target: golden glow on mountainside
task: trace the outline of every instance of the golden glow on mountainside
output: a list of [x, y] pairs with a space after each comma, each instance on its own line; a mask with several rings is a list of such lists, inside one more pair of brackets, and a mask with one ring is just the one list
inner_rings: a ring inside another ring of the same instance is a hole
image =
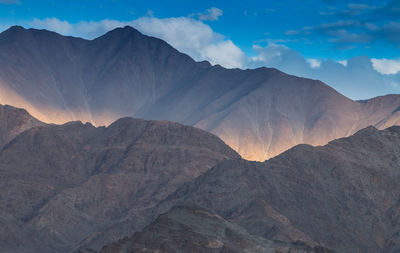
[[6, 86], [0, 83], [0, 104], [5, 104], [13, 106], [19, 108], [23, 108], [27, 110], [32, 116], [41, 121], [45, 123], [54, 124], [63, 124], [70, 121], [76, 121], [89, 122], [96, 126], [106, 126], [110, 124], [122, 116], [117, 115], [112, 112], [106, 111], [100, 113], [96, 113], [94, 116], [88, 112], [83, 110], [77, 111], [73, 111], [64, 109], [56, 108], [52, 108], [48, 106], [34, 106], [29, 102], [25, 99], [20, 96], [15, 92]]
[[[281, 120], [278, 128], [271, 127], [271, 123], [267, 118], [261, 123], [253, 122], [251, 117], [240, 115], [231, 115], [215, 125], [213, 123], [215, 119], [211, 117], [209, 119], [198, 122], [195, 126], [202, 129], [209, 131], [221, 138], [224, 142], [241, 155], [244, 159], [256, 161], [264, 161], [276, 156], [298, 144], [304, 143], [317, 146], [326, 144], [330, 141], [338, 138], [350, 136], [359, 130], [373, 124], [379, 129], [383, 129], [400, 123], [400, 111], [396, 110], [393, 106], [399, 103], [390, 99], [399, 99], [395, 97], [378, 98], [374, 99], [363, 109], [360, 104], [352, 113], [356, 116], [357, 120], [340, 125], [344, 128], [335, 128], [328, 132], [326, 128], [330, 126], [326, 125], [317, 126], [321, 122], [317, 122], [309, 132], [299, 131], [299, 129], [303, 129], [305, 125], [294, 125], [290, 122]], [[10, 88], [0, 82], [0, 104], [7, 104], [12, 106], [26, 109], [32, 116], [45, 123], [63, 124], [70, 121], [76, 121], [89, 122], [96, 126], [106, 126], [118, 119], [128, 115], [123, 115], [110, 111], [105, 111], [93, 113], [89, 112], [87, 108], [76, 110], [65, 109], [52, 107], [48, 105], [36, 103], [35, 106]], [[384, 102], [379, 100], [387, 100], [388, 105], [383, 106]]]

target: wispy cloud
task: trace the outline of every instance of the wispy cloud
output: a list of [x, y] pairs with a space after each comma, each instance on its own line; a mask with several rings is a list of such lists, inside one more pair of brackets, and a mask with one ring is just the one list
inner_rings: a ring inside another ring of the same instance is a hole
[[348, 62], [347, 60], [341, 60], [337, 62], [341, 64], [344, 66], [347, 66]]
[[386, 58], [380, 59], [372, 58], [371, 61], [373, 65], [374, 69], [383, 74], [396, 74], [400, 72], [400, 60], [388, 59], [384, 59]]
[[[299, 36], [318, 36], [335, 44], [342, 44], [336, 48], [353, 48], [353, 45], [370, 43], [378, 41], [391, 44], [400, 47], [400, 0], [392, 0], [388, 2], [382, 1], [374, 1], [349, 3], [343, 8], [327, 8], [319, 12], [321, 15], [330, 16], [334, 16], [336, 21], [329, 22], [314, 26], [308, 26], [301, 29], [286, 31], [286, 35], [294, 37]], [[327, 17], [328, 20], [332, 20], [332, 17]]]
[[311, 68], [319, 68], [321, 65], [321, 61], [317, 59], [313, 59], [309, 58], [311, 59], [306, 59], [309, 64], [310, 64]]
[[199, 19], [199, 20], [208, 21], [214, 21], [219, 19], [219, 17], [223, 15], [223, 11], [221, 9], [214, 7], [212, 7], [208, 9], [203, 13], [198, 13], [197, 15]]
[[349, 9], [354, 10], [362, 10], [360, 11], [367, 10], [374, 10], [378, 7], [368, 4], [363, 4], [349, 3], [348, 6]]
[[382, 24], [376, 24], [359, 20], [341, 20], [331, 23], [326, 23], [316, 26], [312, 26], [304, 27], [300, 30], [288, 30], [285, 34], [294, 38], [297, 36], [314, 36], [314, 35], [322, 37], [335, 44], [364, 44], [376, 41], [382, 41], [400, 47], [400, 22], [390, 22]]
[[73, 35], [74, 31], [76, 28], [71, 24], [69, 22], [60, 20], [56, 18], [52, 18], [40, 19], [35, 18], [33, 21], [29, 22], [29, 26], [36, 28], [42, 29], [46, 29], [51, 31], [55, 31], [61, 34], [66, 35]]

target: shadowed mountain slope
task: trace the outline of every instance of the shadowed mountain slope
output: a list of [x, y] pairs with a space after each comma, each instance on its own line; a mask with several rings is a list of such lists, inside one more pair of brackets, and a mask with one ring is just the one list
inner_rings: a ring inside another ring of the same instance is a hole
[[148, 226], [141, 232], [136, 233], [131, 237], [113, 243], [103, 248], [99, 253], [124, 253], [157, 252], [161, 253], [182, 252], [215, 253], [219, 252], [228, 253], [243, 253], [247, 252], [258, 253], [329, 253], [330, 251], [321, 247], [310, 247], [300, 242], [292, 243], [275, 242], [264, 239], [249, 234], [243, 229], [238, 226], [228, 222], [219, 216], [213, 213], [198, 207], [190, 206], [177, 206], [167, 213], [159, 216], [153, 223]]
[[[400, 134], [400, 127], [393, 127], [383, 130], [369, 127], [348, 138], [339, 139], [321, 147], [299, 145], [264, 163], [246, 161], [215, 136], [201, 130], [166, 121], [151, 121], [123, 118], [106, 127], [97, 128], [88, 123], [72, 122], [62, 125], [42, 125], [23, 110], [6, 106], [1, 109], [0, 128], [9, 130], [33, 127], [19, 134], [0, 149], [0, 246], [3, 252], [69, 252], [88, 247], [98, 249], [108, 243], [132, 234], [142, 229], [160, 214], [175, 206], [189, 202], [218, 214], [226, 220], [219, 224], [223, 227], [228, 226], [225, 222], [234, 223], [248, 231], [238, 235], [255, 244], [257, 235], [270, 242], [280, 242], [289, 247], [299, 240], [305, 244], [295, 244], [308, 250], [321, 245], [339, 252], [398, 252], [400, 243], [399, 226]], [[187, 220], [178, 220], [183, 214], [176, 210], [161, 217], [132, 238], [139, 249], [154, 236], [165, 236], [169, 233], [186, 235], [201, 239], [207, 221], [192, 224], [199, 225], [192, 235], [185, 230], [169, 230], [164, 222], [172, 220], [172, 224], [187, 224]], [[226, 238], [226, 245], [237, 243]], [[122, 243], [132, 243], [123, 239]]]
[[339, 252], [398, 252], [400, 245], [398, 233], [400, 228], [399, 219], [400, 188], [398, 182], [400, 178], [400, 127], [393, 127], [380, 131], [370, 126], [348, 138], [336, 140], [323, 147], [314, 147], [307, 145], [299, 145], [264, 163], [235, 160], [223, 162], [181, 188], [161, 204], [154, 212], [155, 216], [180, 203], [189, 202], [214, 211], [224, 218], [245, 228], [248, 232], [271, 240], [292, 241], [303, 241], [310, 245], [321, 245]]
[[169, 120], [195, 126], [216, 134], [245, 158], [262, 161], [301, 143], [322, 145], [333, 139], [348, 136], [370, 125], [382, 128], [400, 123], [399, 96], [388, 96], [362, 102], [352, 101], [321, 82], [288, 75], [275, 69], [261, 68], [252, 70], [226, 69], [219, 66], [212, 66], [207, 62], [196, 62], [188, 56], [177, 51], [162, 40], [144, 35], [131, 27], [119, 28], [91, 41], [70, 37], [65, 37], [49, 31], [13, 27], [0, 34], [0, 103], [26, 108], [32, 115], [45, 122], [62, 123], [73, 120], [89, 121], [96, 125], [106, 125], [121, 117], [130, 116], [147, 119]]
[[[100, 247], [107, 243], [131, 234], [146, 225], [145, 221], [149, 214], [144, 211], [152, 207], [172, 193], [181, 185], [195, 178], [221, 161], [240, 156], [215, 136], [199, 129], [165, 121], [148, 121], [129, 118], [123, 118], [106, 127], [97, 128], [88, 123], [72, 122], [60, 126], [52, 125], [32, 128], [20, 134], [0, 150], [0, 252], [68, 252], [89, 240], [92, 246]], [[135, 227], [117, 225], [125, 223], [128, 219]], [[6, 113], [0, 115], [2, 122], [10, 116]], [[119, 228], [112, 231], [113, 226]], [[92, 238], [99, 238], [98, 242]]]

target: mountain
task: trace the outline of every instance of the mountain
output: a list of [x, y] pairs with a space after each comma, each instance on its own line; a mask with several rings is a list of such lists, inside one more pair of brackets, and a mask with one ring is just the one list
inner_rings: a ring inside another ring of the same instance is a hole
[[251, 252], [256, 253], [329, 253], [330, 251], [321, 247], [310, 247], [305, 244], [299, 242], [293, 243], [274, 242], [248, 234], [244, 229], [225, 220], [219, 216], [213, 213], [201, 208], [193, 206], [177, 206], [167, 213], [161, 215], [153, 222], [140, 232], [135, 233], [132, 237], [123, 239], [106, 246], [101, 249], [100, 253], [160, 252], [187, 252], [210, 253], [214, 252], [239, 253]]
[[367, 101], [353, 101], [340, 94], [322, 82], [288, 75], [275, 69], [261, 68], [250, 70], [226, 69], [218, 65], [212, 66], [207, 62], [196, 62], [188, 56], [179, 52], [162, 40], [144, 35], [131, 27], [119, 28], [93, 40], [67, 37], [49, 31], [12, 27], [0, 34], [0, 103], [26, 108], [35, 117], [45, 122], [62, 123], [73, 120], [79, 120], [97, 125], [107, 125], [121, 117], [127, 116], [155, 120], [169, 120], [198, 127], [217, 135], [246, 159], [263, 161], [299, 144], [323, 145], [334, 139], [348, 136], [372, 124], [380, 129], [400, 123], [400, 96], [394, 95], [377, 98]]
[[225, 219], [241, 226], [251, 234], [261, 236], [267, 239], [291, 242], [302, 241], [311, 246], [320, 245], [339, 252], [398, 252], [400, 248], [399, 225], [400, 181], [400, 127], [395, 126], [380, 131], [373, 127], [369, 127], [348, 138], [339, 139], [321, 147], [313, 147], [309, 145], [299, 145], [274, 158], [262, 163], [239, 159], [226, 161], [209, 170], [192, 182], [186, 184], [165, 200], [153, 211], [153, 218], [178, 204], [191, 203], [216, 213]]
[[[246, 161], [215, 136], [202, 130], [166, 121], [149, 121], [124, 117], [107, 127], [95, 127], [89, 123], [72, 122], [62, 125], [46, 125], [36, 120], [24, 110], [2, 105], [0, 124], [1, 129], [25, 129], [0, 148], [0, 246], [2, 252], [69, 252], [89, 248], [98, 250], [105, 245], [104, 252], [117, 252], [122, 247], [131, 247], [135, 250], [150, 248], [161, 251], [173, 245], [179, 245], [183, 250], [198, 245], [201, 249], [203, 240], [221, 241], [229, 252], [240, 252], [252, 247], [259, 247], [284, 252], [327, 252], [329, 248], [339, 252], [398, 252], [400, 243], [399, 231], [400, 127], [391, 127], [381, 131], [371, 127], [359, 131], [353, 136], [332, 141], [327, 146], [315, 147], [306, 144], [299, 145], [265, 162]], [[188, 244], [180, 245], [176, 238], [187, 238]], [[167, 242], [160, 244], [158, 238], [164, 238]], [[233, 229], [233, 238], [229, 231]]]
[[[166, 121], [150, 121], [128, 118], [123, 118], [106, 127], [95, 127], [89, 123], [72, 122], [62, 125], [47, 125], [40, 127], [34, 127], [19, 134], [0, 150], [0, 252], [68, 252], [83, 244], [96, 248], [137, 231], [145, 226], [149, 215], [147, 211], [176, 190], [180, 186], [192, 180], [221, 161], [228, 159], [236, 159], [240, 156], [215, 136], [202, 130]], [[18, 109], [12, 109], [0, 114], [0, 122], [7, 122], [17, 112], [26, 112]]]
[[[12, 107], [7, 105], [0, 105], [0, 150], [2, 149], [19, 134], [31, 128], [45, 126], [45, 124], [39, 121], [28, 114], [26, 110]], [[37, 247], [23, 228], [21, 222], [11, 214], [7, 212], [4, 212], [3, 208], [0, 208], [0, 248], [3, 249], [5, 244], [9, 247], [16, 249], [20, 247], [18, 240], [22, 237], [25, 237], [24, 243], [27, 248], [40, 252], [40, 247]], [[6, 179], [1, 178], [0, 185], [6, 184]], [[0, 206], [2, 207], [4, 203], [0, 202]], [[0, 168], [4, 165], [0, 164]]]
[[6, 144], [19, 134], [26, 130], [31, 128], [46, 125], [33, 117], [25, 110], [6, 105], [0, 105], [0, 148]]

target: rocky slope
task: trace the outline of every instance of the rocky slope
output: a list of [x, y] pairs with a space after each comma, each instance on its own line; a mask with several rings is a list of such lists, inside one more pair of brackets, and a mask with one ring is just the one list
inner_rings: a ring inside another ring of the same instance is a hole
[[216, 134], [235, 150], [247, 159], [263, 161], [301, 143], [322, 145], [334, 139], [350, 135], [370, 125], [380, 128], [399, 124], [400, 114], [400, 96], [388, 96], [360, 102], [350, 100], [321, 82], [288, 75], [274, 69], [262, 68], [251, 70], [227, 69], [204, 62], [196, 62], [186, 55], [182, 54], [161, 40], [143, 35], [131, 27], [119, 28], [91, 41], [63, 36], [43, 30], [25, 29], [21, 27], [13, 27], [0, 34], [0, 102], [24, 108], [42, 121], [60, 123], [73, 120], [89, 121], [96, 125], [108, 124], [123, 116], [131, 116], [148, 119], [166, 119], [198, 127]]
[[2, 147], [14, 138], [19, 134], [31, 128], [46, 125], [33, 117], [25, 110], [6, 105], [0, 105], [0, 148]]
[[[23, 110], [6, 106], [1, 109], [0, 123], [2, 134], [11, 133], [16, 129], [30, 128], [20, 133], [0, 149], [0, 247], [2, 252], [68, 252], [88, 248], [99, 249], [106, 244], [133, 234], [134, 236], [109, 245], [105, 250], [118, 250], [121, 245], [131, 245], [136, 250], [152, 247], [161, 251], [182, 241], [173, 241], [185, 234], [189, 242], [178, 247], [196, 247], [189, 243], [204, 242], [205, 238], [220, 240], [230, 249], [242, 239], [238, 252], [248, 247], [281, 247], [282, 252], [295, 249], [299, 252], [320, 252], [328, 248], [340, 252], [398, 252], [400, 243], [399, 231], [400, 127], [391, 127], [385, 130], [369, 127], [348, 138], [339, 139], [321, 147], [299, 145], [280, 155], [263, 163], [246, 161], [215, 136], [201, 130], [166, 121], [151, 121], [123, 118], [106, 127], [95, 127], [89, 123], [73, 122], [62, 125], [42, 125]], [[191, 203], [187, 207], [176, 208], [156, 219], [158, 215], [184, 203]], [[236, 233], [233, 239], [222, 232], [231, 227]], [[164, 238], [168, 243], [158, 244], [153, 238]], [[194, 230], [187, 231], [187, 226], [193, 226]], [[209, 222], [216, 225], [208, 228]], [[216, 226], [223, 230], [213, 230]]]
[[314, 147], [307, 145], [300, 145], [264, 163], [252, 162], [239, 159], [223, 162], [180, 189], [161, 204], [154, 212], [154, 217], [175, 205], [187, 202], [193, 203], [207, 209], [212, 210], [224, 218], [245, 228], [248, 232], [271, 240], [290, 241], [302, 241], [312, 246], [321, 245], [339, 252], [397, 252], [400, 244], [398, 233], [400, 228], [399, 219], [400, 187], [398, 183], [400, 179], [400, 127], [392, 127], [382, 131], [369, 127], [348, 138], [336, 140], [323, 147]]
[[172, 193], [181, 185], [192, 180], [221, 161], [240, 156], [215, 136], [201, 130], [166, 121], [148, 121], [129, 118], [123, 118], [106, 127], [97, 128], [88, 123], [72, 122], [60, 126], [54, 125], [32, 128], [20, 134], [0, 150], [0, 244], [1, 252], [68, 252], [81, 245], [88, 245], [94, 248], [102, 246], [106, 243], [131, 234], [146, 225], [147, 210]]
[[[101, 250], [100, 253], [128, 253], [151, 252], [167, 253], [168, 252], [187, 252], [210, 253], [216, 252], [233, 253], [243, 253], [247, 252], [258, 253], [327, 253], [332, 252], [327, 249], [320, 247], [310, 247], [303, 243], [292, 243], [274, 242], [248, 234], [244, 229], [225, 220], [219, 216], [213, 213], [201, 208], [193, 206], [177, 206], [167, 213], [159, 216], [153, 223], [148, 226], [141, 232], [137, 232], [133, 236], [108, 245]], [[88, 250], [80, 252], [91, 252]]]

